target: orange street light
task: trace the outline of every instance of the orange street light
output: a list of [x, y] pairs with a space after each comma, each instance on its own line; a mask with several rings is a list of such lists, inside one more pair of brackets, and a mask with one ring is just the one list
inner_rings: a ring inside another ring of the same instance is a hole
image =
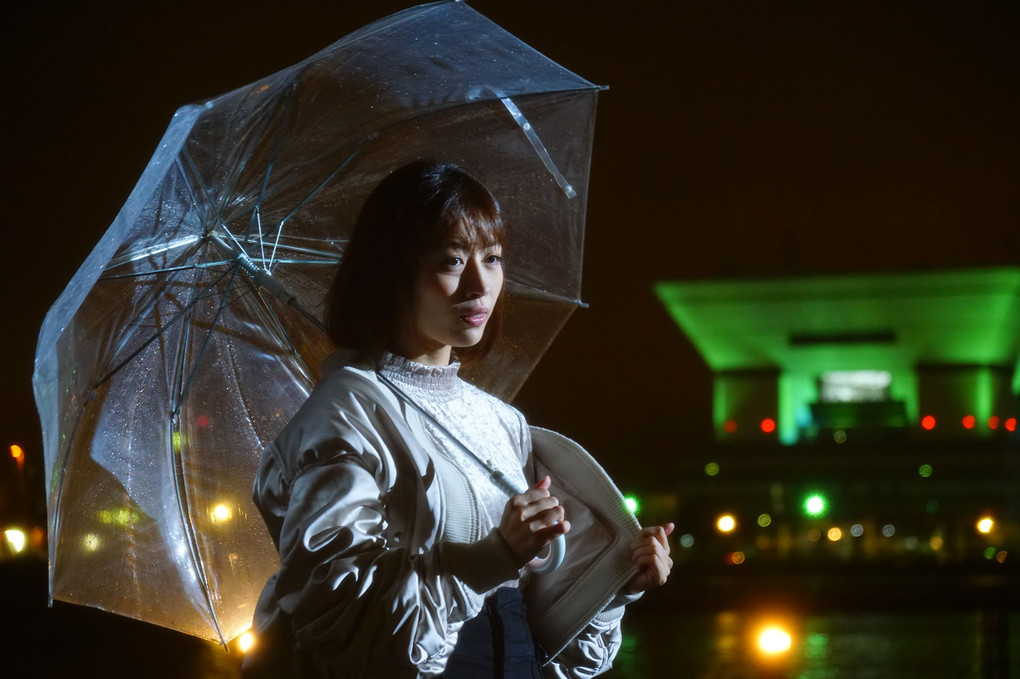
[[11, 456], [15, 461], [17, 465], [19, 473], [23, 472], [24, 464], [24, 452], [20, 445], [15, 444], [10, 445], [10, 452]]

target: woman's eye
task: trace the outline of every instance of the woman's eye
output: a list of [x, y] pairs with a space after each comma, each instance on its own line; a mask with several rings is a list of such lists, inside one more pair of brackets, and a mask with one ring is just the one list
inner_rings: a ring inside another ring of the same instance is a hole
[[448, 268], [456, 268], [462, 265], [463, 261], [460, 257], [454, 256], [449, 256], [443, 261], [443, 265]]
[[502, 256], [497, 254], [492, 254], [485, 258], [486, 263], [493, 265], [502, 263]]

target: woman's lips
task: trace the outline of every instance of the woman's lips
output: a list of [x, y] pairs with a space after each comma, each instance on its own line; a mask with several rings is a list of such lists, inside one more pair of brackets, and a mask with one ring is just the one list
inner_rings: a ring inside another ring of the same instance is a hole
[[468, 313], [460, 316], [461, 320], [472, 327], [480, 327], [486, 322], [488, 311], [483, 309], [476, 310], [472, 310]]

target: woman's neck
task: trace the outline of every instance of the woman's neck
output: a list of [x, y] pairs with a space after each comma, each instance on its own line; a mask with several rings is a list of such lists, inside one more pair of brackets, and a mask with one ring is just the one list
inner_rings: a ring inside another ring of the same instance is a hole
[[412, 349], [399, 347], [391, 352], [409, 360], [423, 365], [437, 367], [444, 367], [450, 364], [452, 357], [452, 347], [447, 345], [432, 348], [416, 347]]

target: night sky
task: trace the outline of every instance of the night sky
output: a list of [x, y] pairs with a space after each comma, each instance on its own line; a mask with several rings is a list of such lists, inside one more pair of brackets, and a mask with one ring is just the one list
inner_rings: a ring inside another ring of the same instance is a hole
[[[618, 477], [655, 478], [665, 459], [710, 439], [711, 384], [708, 369], [651, 294], [655, 280], [931, 269], [1018, 264], [1020, 7], [1016, 2], [953, 1], [583, 2], [572, 0], [485, 0], [469, 4], [562, 65], [609, 89], [600, 99], [591, 185], [583, 297], [591, 308], [577, 312], [516, 401], [534, 423], [558, 429], [587, 445]], [[25, 445], [31, 465], [41, 466], [41, 442], [30, 383], [35, 343], [44, 314], [117, 213], [178, 107], [234, 89], [297, 62], [366, 23], [408, 6], [405, 2], [183, 2], [11, 3], [0, 14], [4, 183], [0, 210], [5, 246], [3, 354], [7, 373], [0, 443]]]

